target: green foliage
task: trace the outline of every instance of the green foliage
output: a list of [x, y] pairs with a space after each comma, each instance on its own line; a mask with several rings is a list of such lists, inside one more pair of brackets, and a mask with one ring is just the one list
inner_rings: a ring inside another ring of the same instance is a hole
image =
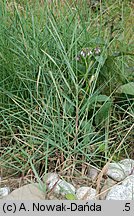
[[65, 197], [67, 200], [77, 200], [76, 195], [72, 194], [66, 194]]
[[98, 111], [95, 116], [95, 121], [96, 125], [99, 125], [103, 122], [105, 122], [110, 114], [111, 106], [112, 106], [112, 102], [107, 102], [105, 103], [104, 103]]
[[117, 90], [118, 93], [122, 93], [130, 95], [134, 95], [134, 82], [130, 82], [126, 84], [120, 86]]
[[[132, 75], [131, 71], [126, 72], [133, 64], [133, 58], [131, 44], [133, 40], [133, 34], [130, 30], [130, 18], [132, 18], [132, 13], [129, 3], [118, 1], [103, 2], [101, 10], [94, 9], [87, 5], [86, 1], [77, 2], [71, 1], [62, 4], [62, 1], [57, 1], [56, 5], [47, 1], [43, 1], [7, 1], [1, 1], [0, 4], [0, 73], [0, 135], [1, 139], [0, 156], [0, 161], [3, 167], [8, 167], [15, 172], [21, 172], [25, 175], [31, 167], [37, 176], [40, 172], [40, 164], [43, 163], [43, 170], [55, 169], [56, 163], [64, 164], [64, 168], [68, 167], [68, 160], [75, 164], [75, 160], [90, 162], [97, 166], [100, 160], [100, 167], [110, 156], [114, 150], [111, 146], [110, 140], [116, 130], [114, 124], [119, 126], [121, 132], [132, 122], [125, 119], [125, 127], [121, 110], [123, 113], [127, 110], [128, 119], [133, 116], [133, 112], [132, 101], [128, 98], [122, 99], [116, 90], [119, 89], [123, 93], [133, 95], [133, 83], [130, 79]], [[104, 144], [100, 152], [100, 142]], [[120, 141], [121, 135], [115, 143]], [[105, 157], [102, 158], [103, 150]]]

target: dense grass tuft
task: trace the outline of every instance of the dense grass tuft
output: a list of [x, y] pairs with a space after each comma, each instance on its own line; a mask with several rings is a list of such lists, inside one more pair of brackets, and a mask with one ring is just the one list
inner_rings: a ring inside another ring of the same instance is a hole
[[[1, 1], [0, 4], [0, 78], [0, 135], [1, 139], [0, 152], [0, 164], [3, 171], [8, 168], [9, 173], [26, 175], [31, 168], [36, 177], [41, 175], [49, 170], [65, 173], [71, 171], [71, 175], [75, 175], [74, 171], [83, 173], [83, 164], [91, 164], [101, 168], [112, 155], [114, 160], [119, 160], [125, 157], [129, 157], [133, 158], [133, 128], [132, 126], [134, 118], [133, 98], [134, 94], [127, 92], [118, 92], [119, 87], [133, 81], [133, 47], [132, 43], [133, 39], [133, 32], [131, 27], [132, 17], [132, 9], [130, 1], [104, 1], [95, 5], [93, 3], [89, 4], [84, 1]], [[116, 153], [116, 150], [123, 139], [130, 127], [130, 132]], [[95, 53], [96, 49], [100, 49], [100, 53]], [[2, 175], [9, 175], [5, 173]]]

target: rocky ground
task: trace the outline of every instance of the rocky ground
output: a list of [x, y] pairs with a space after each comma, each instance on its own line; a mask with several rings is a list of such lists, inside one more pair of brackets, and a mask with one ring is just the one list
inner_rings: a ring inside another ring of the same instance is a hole
[[[117, 163], [108, 163], [106, 169], [102, 169], [102, 171], [100, 171], [94, 167], [90, 166], [88, 174], [85, 178], [75, 179], [70, 183], [64, 180], [61, 176], [56, 173], [49, 173], [38, 183], [33, 181], [14, 190], [10, 194], [10, 189], [8, 186], [0, 188], [0, 197], [5, 200], [42, 200], [46, 199], [53, 200], [60, 200], [64, 199], [71, 200], [133, 200], [134, 175], [134, 160], [128, 159], [124, 159]], [[2, 178], [1, 181], [2, 183]]]

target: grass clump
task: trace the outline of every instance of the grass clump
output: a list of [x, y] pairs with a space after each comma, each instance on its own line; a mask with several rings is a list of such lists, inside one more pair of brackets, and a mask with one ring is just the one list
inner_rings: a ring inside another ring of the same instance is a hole
[[[48, 171], [56, 171], [73, 176], [75, 174], [86, 173], [83, 163], [90, 163], [100, 168], [104, 165], [114, 152], [133, 123], [134, 112], [133, 107], [133, 95], [130, 90], [130, 85], [133, 85], [133, 58], [132, 45], [133, 33], [129, 26], [131, 20], [132, 10], [130, 6], [130, 2], [112, 1], [89, 5], [84, 1], [58, 1], [54, 2], [46, 1], [8, 1], [0, 2], [0, 17], [2, 25], [0, 27], [0, 69], [1, 73], [0, 80], [0, 132], [1, 136], [0, 157], [0, 161], [2, 169], [9, 168], [9, 173], [25, 175], [31, 170], [34, 172], [35, 176], [40, 176]], [[129, 149], [132, 148], [133, 130], [131, 131], [114, 157], [115, 160], [119, 160], [124, 157], [132, 157]], [[120, 87], [128, 84], [127, 91], [118, 91]]]

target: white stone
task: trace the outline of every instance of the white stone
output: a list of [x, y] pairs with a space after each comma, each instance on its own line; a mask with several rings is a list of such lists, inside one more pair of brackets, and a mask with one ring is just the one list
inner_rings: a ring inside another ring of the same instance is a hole
[[48, 173], [44, 178], [44, 182], [45, 180], [48, 185], [52, 182], [56, 182], [55, 183], [59, 180], [58, 174], [56, 173]]
[[77, 189], [76, 194], [77, 199], [80, 200], [95, 200], [98, 199], [94, 196], [96, 196], [96, 190], [90, 187], [79, 187], [81, 188]]
[[59, 187], [59, 193], [62, 195], [71, 194], [75, 194], [76, 189], [75, 188], [73, 185], [63, 180], [59, 180], [58, 184], [57, 185], [58, 189]]
[[127, 177], [128, 175], [132, 174], [134, 166], [134, 160], [128, 159], [124, 159], [126, 160], [123, 160], [117, 163], [110, 163], [108, 168], [107, 175], [111, 178], [116, 181], [121, 181]]
[[107, 178], [104, 183], [104, 186], [102, 188], [99, 196], [100, 200], [105, 200], [108, 193], [115, 184], [116, 184], [118, 183], [110, 178]]
[[123, 181], [121, 185], [117, 185], [113, 186], [113, 187], [109, 192], [106, 198], [106, 200], [134, 200], [134, 175], [131, 175], [129, 176]]
[[128, 187], [134, 187], [134, 174], [129, 176], [125, 179], [124, 180], [122, 183], [123, 186]]
[[4, 188], [0, 188], [0, 198], [1, 198], [8, 195], [10, 191], [9, 187], [2, 187]]
[[32, 183], [34, 184], [29, 184], [21, 187], [15, 190], [8, 195], [8, 196], [2, 198], [5, 200], [44, 200], [45, 198], [45, 194], [40, 188], [39, 184], [37, 183]]
[[56, 173], [48, 173], [46, 179], [47, 186], [49, 190], [53, 190], [54, 193], [64, 195], [71, 193], [71, 194], [75, 194], [75, 187], [71, 184], [65, 181], [60, 179]]

